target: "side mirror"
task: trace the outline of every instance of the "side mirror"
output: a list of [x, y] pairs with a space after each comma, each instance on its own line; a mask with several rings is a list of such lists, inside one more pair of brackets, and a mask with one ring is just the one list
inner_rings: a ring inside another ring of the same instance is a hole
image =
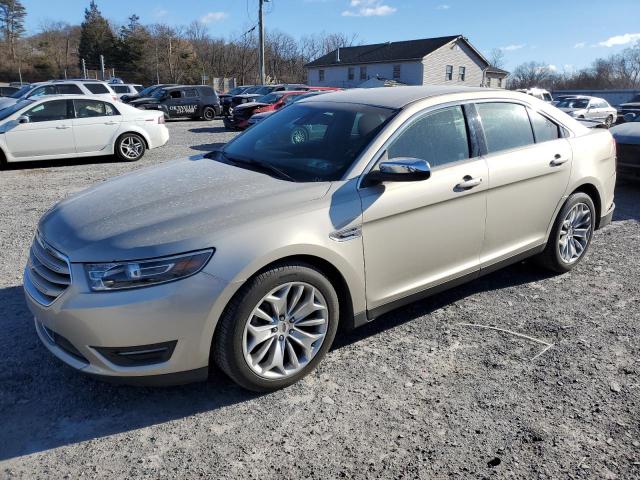
[[19, 124], [23, 124], [30, 123], [30, 119], [28, 116], [22, 115], [18, 117], [17, 121]]
[[625, 122], [633, 122], [636, 118], [637, 115], [633, 113], [628, 113], [624, 115], [623, 118]]
[[379, 163], [377, 169], [373, 170], [367, 174], [366, 181], [368, 185], [385, 182], [406, 182], [426, 180], [431, 176], [431, 168], [428, 162], [424, 160], [410, 157], [399, 157], [388, 160], [384, 160]]

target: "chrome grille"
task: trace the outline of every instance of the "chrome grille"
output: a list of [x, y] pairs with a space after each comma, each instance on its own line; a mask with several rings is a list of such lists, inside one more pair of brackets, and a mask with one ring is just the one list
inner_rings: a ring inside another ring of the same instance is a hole
[[24, 282], [27, 293], [35, 300], [39, 303], [46, 306], [49, 305], [63, 293], [71, 283], [71, 275], [69, 262], [65, 256], [51, 247], [36, 233], [35, 237], [30, 250]]

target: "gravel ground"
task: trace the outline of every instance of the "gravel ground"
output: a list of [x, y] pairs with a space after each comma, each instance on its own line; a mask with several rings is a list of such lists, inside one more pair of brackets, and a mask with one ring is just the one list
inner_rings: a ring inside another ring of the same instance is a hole
[[[231, 138], [219, 121], [170, 123], [171, 144], [149, 153], [136, 165], [91, 159], [62, 165], [52, 163], [27, 165], [0, 173], [0, 478], [195, 478], [476, 478], [640, 478], [640, 185], [619, 185], [614, 223], [596, 234], [588, 257], [573, 273], [552, 277], [525, 262], [387, 315], [365, 327], [341, 337], [315, 373], [286, 390], [264, 395], [246, 393], [219, 373], [207, 383], [161, 389], [114, 386], [89, 379], [60, 364], [39, 343], [22, 296], [21, 273], [37, 219], [54, 202], [93, 183], [144, 166], [204, 151]], [[544, 345], [501, 331], [465, 326], [461, 323], [489, 325], [531, 336], [554, 345], [536, 359]]]

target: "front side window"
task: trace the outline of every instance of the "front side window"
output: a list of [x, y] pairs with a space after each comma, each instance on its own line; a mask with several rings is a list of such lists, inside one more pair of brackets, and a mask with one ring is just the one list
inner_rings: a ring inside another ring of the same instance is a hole
[[459, 69], [458, 80], [461, 81], [465, 81], [466, 77], [466, 67], [462, 66], [460, 66]]
[[101, 101], [95, 100], [74, 100], [75, 110], [77, 118], [86, 118], [110, 116], [115, 114], [112, 106]]
[[534, 143], [533, 133], [526, 108], [522, 105], [510, 103], [478, 103], [477, 107], [481, 120], [487, 144], [488, 153], [493, 153], [505, 150], [526, 146]]
[[325, 71], [322, 69], [320, 69], [319, 72], [319, 81], [324, 81], [325, 79]]
[[416, 120], [394, 140], [387, 150], [388, 158], [408, 157], [426, 160], [433, 167], [468, 159], [470, 155], [469, 143], [465, 119], [462, 107], [454, 106], [431, 112]]
[[537, 112], [531, 112], [531, 120], [535, 135], [536, 143], [540, 143], [555, 140], [561, 137], [561, 132], [559, 126], [544, 116]]
[[93, 94], [106, 94], [110, 93], [107, 87], [104, 85], [100, 83], [85, 83], [84, 86]]
[[182, 97], [182, 92], [178, 90], [172, 90], [174, 91], [170, 91], [170, 97], [174, 99], [177, 99]]
[[54, 85], [48, 85], [40, 87], [39, 87], [34, 90], [33, 91], [28, 97], [29, 98], [35, 98], [47, 95], [54, 95], [57, 93], [56, 86]]
[[360, 80], [366, 80], [367, 78], [367, 67], [365, 66], [361, 66], [360, 69]]
[[277, 168], [296, 181], [303, 182], [339, 181], [358, 156], [397, 111], [393, 109], [355, 104], [345, 104], [329, 102], [303, 102], [293, 104], [283, 109], [276, 115], [269, 116], [246, 131], [225, 146], [221, 155], [232, 164], [235, 158], [239, 166], [248, 161]]
[[65, 120], [69, 118], [67, 100], [55, 100], [46, 102], [40, 104], [27, 111], [24, 115], [30, 119], [30, 122], [41, 122]]
[[452, 65], [448, 65], [446, 66], [445, 79], [448, 81], [452, 80], [453, 76], [453, 67]]
[[354, 80], [355, 76], [355, 71], [354, 67], [348, 67], [348, 80]]
[[129, 87], [125, 85], [112, 85], [112, 87], [111, 87], [114, 91], [115, 93], [120, 94], [124, 94], [129, 93]]

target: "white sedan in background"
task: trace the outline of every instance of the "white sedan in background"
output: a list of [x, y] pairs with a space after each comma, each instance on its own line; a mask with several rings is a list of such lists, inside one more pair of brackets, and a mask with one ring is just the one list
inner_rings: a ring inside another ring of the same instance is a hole
[[164, 123], [164, 118], [162, 112], [140, 110], [119, 102], [110, 102], [79, 95], [66, 95], [64, 96], [48, 96], [33, 100], [21, 100], [14, 105], [0, 111], [0, 163], [96, 156], [113, 155], [124, 161], [137, 161], [144, 155], [145, 150], [162, 146], [169, 140], [169, 133]]

